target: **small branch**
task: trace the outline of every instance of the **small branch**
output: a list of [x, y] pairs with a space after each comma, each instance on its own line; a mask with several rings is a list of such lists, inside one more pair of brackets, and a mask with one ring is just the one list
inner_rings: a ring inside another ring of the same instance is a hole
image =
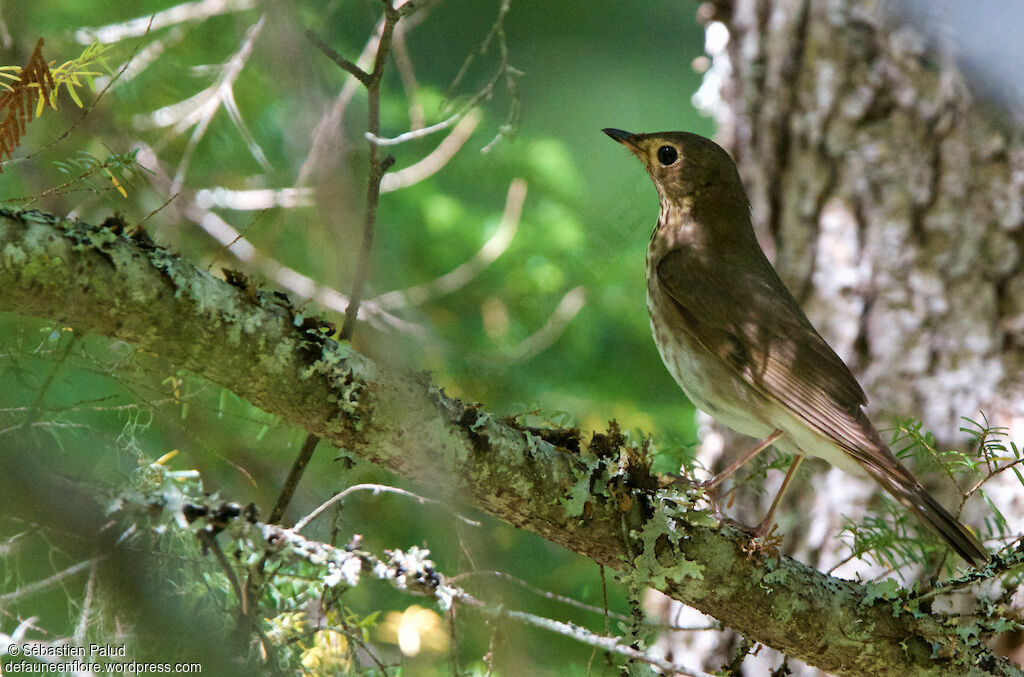
[[[351, 493], [358, 491], [371, 491], [375, 496], [379, 493], [392, 493], [413, 498], [421, 504], [429, 503], [439, 505], [447, 510], [451, 510], [450, 506], [436, 500], [425, 497], [403, 489], [386, 485], [372, 484], [359, 484], [351, 486], [340, 492], [322, 504], [305, 517], [297, 522], [291, 530], [298, 533], [330, 506], [343, 500]], [[480, 523], [453, 512], [459, 519], [469, 525], [479, 527]]]
[[461, 111], [436, 124], [406, 132], [395, 137], [388, 138], [371, 135], [368, 131], [365, 135], [368, 140], [379, 146], [391, 146], [398, 145], [413, 140], [423, 138], [437, 132], [448, 128], [466, 116], [465, 112]]
[[0, 608], [6, 607], [30, 596], [47, 590], [60, 584], [67, 579], [93, 567], [99, 561], [99, 557], [79, 562], [55, 574], [44, 579], [17, 587], [14, 591], [0, 595]]
[[459, 590], [455, 596], [457, 600], [470, 607], [487, 615], [507, 618], [525, 624], [559, 634], [572, 639], [658, 668], [669, 674], [684, 675], [688, 677], [713, 677], [708, 673], [697, 670], [689, 670], [672, 661], [669, 661], [623, 643], [617, 637], [600, 635], [577, 625], [553, 620], [525, 612], [507, 609], [503, 606], [492, 607]]
[[308, 464], [320, 439], [316, 434], [308, 434], [293, 464], [275, 505], [267, 522], [273, 524], [279, 524], [283, 517], [284, 513], [291, 501]]
[[[224, 67], [216, 82], [199, 95], [198, 98], [206, 97], [205, 101], [195, 110], [178, 123], [176, 130], [184, 131], [194, 120], [195, 127], [183, 153], [169, 191], [172, 194], [180, 192], [194, 151], [204, 136], [217, 110], [229, 99], [233, 99], [232, 88], [254, 50], [255, 42], [261, 32], [265, 22], [265, 15], [261, 15], [259, 19], [248, 28], [243, 43]], [[247, 135], [251, 137], [247, 129], [239, 128], [240, 134], [245, 142]], [[259, 160], [263, 154], [260, 150], [255, 159]]]
[[[387, 193], [414, 185], [440, 171], [454, 156], [468, 140], [479, 123], [482, 116], [474, 108], [462, 118], [448, 136], [428, 155], [414, 164], [382, 177], [380, 192]], [[371, 138], [367, 133], [369, 140], [375, 143], [378, 137]]]
[[369, 87], [371, 78], [369, 74], [354, 63], [344, 58], [328, 45], [312, 30], [306, 30], [306, 36], [322, 53], [333, 61], [341, 68], [355, 77], [365, 86]]
[[963, 493], [963, 497], [961, 501], [961, 507], [966, 501], [966, 500], [982, 487], [986, 483], [999, 474], [1018, 465], [1024, 464], [1024, 457], [1015, 460], [1001, 467], [997, 467], [979, 480], [969, 489]]
[[197, 536], [203, 545], [208, 549], [213, 552], [226, 577], [239, 600], [242, 617], [248, 616], [248, 609], [247, 596], [244, 592], [240, 582], [232, 567], [230, 562], [225, 555], [219, 545], [214, 534], [206, 529], [198, 531]]
[[[379, 159], [377, 145], [369, 143], [369, 168], [363, 236], [356, 264], [356, 269], [343, 325], [339, 335], [342, 340], [350, 341], [355, 329], [358, 313], [368, 274], [382, 178], [388, 167], [394, 162], [393, 158]], [[380, 136], [380, 84], [388, 53], [391, 47], [394, 28], [401, 15], [391, 4], [390, 0], [386, 0], [383, 26], [372, 71], [366, 79], [361, 79], [367, 90], [368, 102], [368, 117], [367, 132], [375, 136]]]
[[81, 611], [79, 615], [79, 622], [76, 627], [74, 634], [74, 640], [78, 643], [84, 643], [89, 626], [90, 615], [93, 609], [93, 603], [95, 592], [97, 573], [97, 561], [93, 562], [86, 585], [85, 594], [81, 607]]
[[469, 54], [448, 89], [447, 97], [451, 98], [455, 90], [462, 81], [477, 56], [486, 54], [493, 41], [497, 40], [500, 56], [499, 65], [492, 77], [476, 92], [466, 104], [462, 106], [462, 110], [467, 110], [492, 97], [496, 86], [504, 77], [510, 98], [510, 108], [506, 122], [499, 127], [499, 131], [492, 140], [481, 149], [482, 153], [486, 154], [503, 138], [511, 134], [515, 129], [520, 113], [520, 103], [516, 83], [516, 79], [524, 73], [511, 66], [504, 28], [504, 19], [511, 7], [511, 0], [502, 0], [498, 15], [488, 34], [474, 52]]
[[80, 28], [75, 33], [75, 39], [79, 44], [88, 45], [96, 41], [106, 44], [117, 42], [126, 38], [142, 36], [152, 31], [187, 22], [200, 22], [214, 16], [245, 11], [253, 8], [256, 4], [255, 0], [201, 0], [194, 2], [185, 2], [148, 16], [143, 16], [123, 22], [95, 28]]
[[[453, 584], [459, 583], [464, 579], [477, 577], [488, 576], [508, 581], [538, 596], [564, 604], [588, 612], [603, 615], [606, 621], [605, 626], [605, 634], [610, 634], [608, 619], [626, 622], [631, 620], [630, 616], [607, 610], [607, 589], [602, 575], [602, 589], [605, 607], [597, 607], [563, 595], [559, 595], [533, 586], [526, 581], [505, 572], [494, 570], [474, 570], [448, 577], [448, 581]], [[644, 620], [643, 626], [660, 630], [678, 632], [700, 632], [721, 630], [721, 626], [717, 623], [697, 626], [682, 626], [671, 622], [665, 623], [654, 623]]]

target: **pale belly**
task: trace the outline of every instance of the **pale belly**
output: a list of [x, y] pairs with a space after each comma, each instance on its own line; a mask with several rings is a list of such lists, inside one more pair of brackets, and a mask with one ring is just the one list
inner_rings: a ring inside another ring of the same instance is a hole
[[651, 297], [660, 291], [648, 288], [647, 301], [651, 327], [659, 353], [668, 371], [693, 404], [723, 425], [741, 434], [764, 440], [777, 429], [787, 433], [774, 444], [783, 452], [820, 457], [852, 475], [865, 476], [865, 472], [853, 458], [829, 439], [813, 430], [784, 407], [762, 394], [726, 365], [715, 358], [687, 332], [660, 319], [658, 314], [650, 312], [654, 303], [669, 303], [668, 299], [656, 300]]

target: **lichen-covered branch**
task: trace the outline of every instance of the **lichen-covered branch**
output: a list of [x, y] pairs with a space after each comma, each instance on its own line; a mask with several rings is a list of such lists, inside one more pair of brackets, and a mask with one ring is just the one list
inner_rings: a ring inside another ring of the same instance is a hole
[[693, 509], [691, 495], [659, 488], [642, 451], [627, 446], [616, 425], [587, 439], [577, 430], [538, 430], [495, 418], [479, 406], [452, 399], [423, 375], [412, 375], [369, 360], [331, 338], [328, 324], [300, 314], [283, 295], [255, 290], [237, 273], [230, 284], [190, 265], [116, 219], [97, 227], [40, 213], [0, 210], [0, 310], [51, 318], [79, 329], [127, 341], [227, 388], [261, 408], [394, 472], [442, 491], [620, 572], [633, 582], [650, 585], [717, 618], [751, 638], [838, 675], [1022, 675], [1020, 671], [989, 652], [979, 640], [984, 621], [927, 613], [907, 591], [835, 579], [784, 557], [749, 550], [748, 536]]

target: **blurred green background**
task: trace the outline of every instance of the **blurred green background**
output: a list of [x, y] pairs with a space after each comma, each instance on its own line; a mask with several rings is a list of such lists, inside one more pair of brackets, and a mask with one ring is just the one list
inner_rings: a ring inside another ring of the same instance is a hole
[[[691, 65], [704, 44], [694, 2], [596, 3], [512, 0], [504, 25], [509, 64], [519, 71], [514, 97], [502, 80], [482, 107], [483, 120], [455, 158], [432, 178], [381, 198], [367, 297], [428, 282], [467, 262], [497, 230], [510, 183], [519, 177], [528, 185], [521, 220], [508, 250], [460, 289], [394, 313], [420, 328], [414, 333], [359, 327], [354, 343], [372, 357], [430, 373], [434, 382], [501, 415], [529, 413], [538, 420], [601, 429], [613, 418], [634, 435], [653, 434], [662, 469], [674, 466], [695, 440], [692, 409], [662, 366], [648, 332], [643, 279], [644, 252], [657, 214], [657, 195], [640, 165], [599, 130], [611, 126], [637, 132], [683, 129], [711, 136], [713, 128], [689, 103], [701, 80]], [[116, 212], [201, 268], [252, 270], [187, 218], [186, 206], [200, 190], [294, 187], [320, 121], [347, 77], [303, 35], [310, 28], [342, 55], [356, 59], [380, 15], [380, 2], [259, 2], [249, 9], [159, 28], [114, 43], [107, 55], [114, 72], [134, 53], [147, 67], [119, 80], [95, 106], [95, 94], [82, 89], [87, 116], [63, 94], [58, 108], [33, 121], [0, 177], [0, 198], [9, 206], [26, 206], [97, 223]], [[117, 342], [76, 334], [53, 322], [4, 314], [0, 319], [0, 456], [24, 452], [55, 459], [63, 476], [121, 484], [138, 465], [177, 449], [172, 469], [199, 468], [206, 488], [241, 503], [252, 501], [266, 514], [304, 436], [213, 385]], [[596, 564], [479, 514], [480, 529], [458, 524], [447, 511], [395, 496], [355, 495], [333, 519], [323, 519], [309, 535], [341, 542], [359, 532], [370, 549], [429, 547], [440, 571], [500, 570], [561, 595], [600, 606], [603, 589]], [[345, 110], [342, 142], [312, 176], [313, 206], [257, 212], [212, 208], [268, 257], [345, 294], [351, 282], [364, 209], [366, 98], [360, 90]], [[448, 117], [442, 106], [467, 101], [500, 65], [498, 44], [478, 53], [500, 10], [498, 0], [444, 0], [419, 17], [407, 36], [407, 51], [419, 86], [411, 101], [392, 59], [384, 78], [381, 133], [390, 137], [408, 130], [410, 103], [421, 106], [428, 125]], [[44, 56], [58, 64], [82, 53], [75, 30], [118, 23], [174, 7], [173, 1], [3, 3], [2, 64], [23, 65], [39, 37], [45, 38]], [[462, 668], [481, 670], [483, 655], [493, 649], [498, 674], [586, 674], [591, 650], [548, 633], [489, 622], [462, 609], [456, 621], [454, 658]], [[267, 18], [232, 89], [242, 118], [270, 165], [261, 165], [223, 107], [191, 148], [193, 128], [152, 127], [151, 112], [187, 99], [213, 84], [262, 14]], [[397, 484], [467, 509], [441, 487], [416, 487], [322, 445], [288, 515], [291, 522], [347, 485], [361, 481]], [[69, 635], [76, 625], [85, 583], [80, 577], [49, 593], [28, 597], [2, 611], [0, 631], [10, 633], [21, 618], [35, 615], [52, 636]], [[44, 536], [12, 548], [2, 563], [3, 594], [60, 570], [71, 562], [61, 545]], [[141, 143], [154, 150], [160, 171], [129, 175], [124, 199], [101, 171], [80, 180], [55, 163], [130, 151]], [[508, 582], [473, 577], [465, 585], [492, 602], [602, 629], [604, 619], [531, 594]], [[427, 603], [372, 583], [345, 593], [343, 603], [359, 618]], [[446, 132], [390, 148], [399, 171], [432, 152]], [[448, 654], [428, 651], [405, 660], [406, 674], [450, 674]], [[551, 318], [564, 297], [580, 286], [586, 302], [564, 326]], [[182, 193], [172, 201], [160, 172], [173, 176], [187, 156]], [[520, 112], [513, 132], [483, 152], [515, 106]], [[31, 526], [14, 519], [0, 522], [0, 538], [11, 539]], [[627, 612], [624, 591], [608, 580], [612, 608]], [[399, 659], [377, 627], [369, 639], [387, 657]], [[476, 57], [454, 92], [448, 89], [468, 55]], [[551, 320], [556, 326], [541, 344], [530, 338]], [[615, 674], [599, 656], [591, 667], [595, 674]], [[197, 568], [215, 569], [197, 553]]]

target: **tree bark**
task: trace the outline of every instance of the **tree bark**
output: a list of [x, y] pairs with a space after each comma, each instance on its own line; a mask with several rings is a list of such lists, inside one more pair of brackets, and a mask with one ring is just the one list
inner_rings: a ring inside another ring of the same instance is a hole
[[195, 268], [152, 243], [142, 232], [121, 233], [119, 224], [95, 227], [42, 213], [0, 211], [0, 309], [52, 318], [86, 331], [125, 340], [227, 388], [265, 410], [423, 485], [440, 487], [507, 522], [529, 530], [721, 619], [747, 636], [839, 675], [1024, 675], [979, 642], [983, 621], [923, 612], [925, 601], [890, 586], [862, 585], [828, 576], [777, 554], [749, 550], [749, 537], [692, 509], [692, 498], [676, 490], [658, 489], [642, 451], [628, 448], [615, 427], [586, 441], [578, 430], [535, 430], [495, 418], [478, 406], [452, 399], [421, 375], [410, 375], [373, 362], [329, 338], [327, 328], [315, 321], [304, 320], [283, 295], [262, 293], [237, 280], [231, 285]]

